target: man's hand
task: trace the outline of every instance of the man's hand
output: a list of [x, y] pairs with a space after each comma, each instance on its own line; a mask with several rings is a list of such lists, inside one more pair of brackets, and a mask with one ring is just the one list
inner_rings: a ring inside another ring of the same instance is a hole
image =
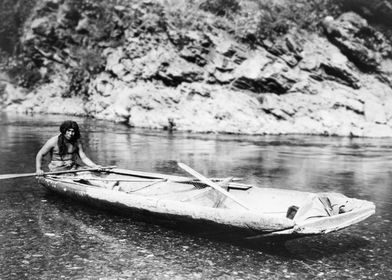
[[42, 176], [44, 173], [45, 172], [41, 169], [37, 169], [36, 171], [36, 175], [38, 176]]
[[72, 167], [74, 164], [74, 162], [72, 161], [65, 161], [64, 163], [64, 167]]
[[105, 168], [103, 166], [95, 164], [96, 165], [94, 165], [90, 167], [95, 168], [99, 170], [100, 171], [104, 170]]

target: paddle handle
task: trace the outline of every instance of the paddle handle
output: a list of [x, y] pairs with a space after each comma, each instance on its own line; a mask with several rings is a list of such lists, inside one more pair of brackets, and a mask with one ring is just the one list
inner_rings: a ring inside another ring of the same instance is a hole
[[[85, 171], [94, 171], [103, 169], [103, 170], [107, 169], [111, 169], [117, 167], [115, 166], [106, 166], [108, 167], [93, 168], [89, 168], [70, 170], [60, 171], [46, 172], [42, 174], [42, 176], [49, 175], [55, 175], [60, 174], [73, 173]], [[4, 174], [0, 175], [0, 180], [5, 179], [19, 178], [23, 177], [38, 176], [36, 173], [23, 173], [21, 174]]]
[[117, 167], [115, 166], [105, 166], [107, 167], [91, 168], [86, 168], [71, 170], [60, 171], [46, 172], [43, 175], [43, 176], [48, 175], [67, 174], [65, 173], [74, 173], [86, 171], [94, 171], [99, 170], [112, 169]]
[[241, 206], [247, 210], [250, 210], [244, 203], [240, 201], [234, 196], [209, 179], [199, 173], [183, 163], [180, 163], [179, 161], [178, 165], [184, 170], [200, 180], [202, 182], [210, 186], [219, 192], [228, 197]]
[[0, 180], [5, 179], [19, 178], [23, 177], [36, 176], [36, 173], [24, 173], [22, 174], [4, 174], [0, 175]]

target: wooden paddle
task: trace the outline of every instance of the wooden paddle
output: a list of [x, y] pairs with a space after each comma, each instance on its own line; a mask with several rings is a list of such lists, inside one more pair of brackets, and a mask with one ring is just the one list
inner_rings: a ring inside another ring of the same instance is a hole
[[[92, 171], [110, 169], [117, 167], [115, 166], [107, 166], [109, 167], [90, 168], [79, 169], [71, 170], [60, 171], [48, 172], [43, 173], [41, 176], [50, 175], [70, 173], [73, 173], [85, 171]], [[35, 176], [39, 176], [35, 173], [24, 173], [20, 174], [1, 174], [0, 176], [0, 180], [5, 179], [10, 179], [17, 178]]]
[[244, 203], [239, 200], [234, 196], [233, 195], [222, 188], [217, 184], [212, 181], [199, 173], [183, 163], [178, 162], [179, 167], [200, 180], [202, 182], [210, 186], [214, 189], [231, 199], [238, 204], [247, 210], [250, 210]]

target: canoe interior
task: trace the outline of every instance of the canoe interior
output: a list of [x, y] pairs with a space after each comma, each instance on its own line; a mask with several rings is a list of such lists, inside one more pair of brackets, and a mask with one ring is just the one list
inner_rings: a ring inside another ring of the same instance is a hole
[[[60, 179], [65, 182], [75, 182], [94, 187], [112, 190], [144, 197], [182, 202], [189, 204], [206, 207], [240, 210], [243, 208], [235, 202], [214, 190], [214, 189], [196, 180], [174, 181], [156, 178], [151, 178], [113, 173], [84, 172], [73, 176], [52, 176], [53, 179]], [[290, 206], [299, 204], [309, 193], [275, 189], [250, 187], [244, 184], [230, 183], [223, 187], [242, 201], [246, 201], [246, 205], [254, 211], [266, 213], [278, 216], [285, 217]]]

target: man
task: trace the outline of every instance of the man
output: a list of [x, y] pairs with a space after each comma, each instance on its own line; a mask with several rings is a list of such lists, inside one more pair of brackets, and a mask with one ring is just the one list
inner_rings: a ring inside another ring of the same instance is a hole
[[73, 121], [65, 121], [60, 126], [60, 134], [50, 138], [38, 152], [36, 156], [36, 174], [41, 176], [44, 172], [42, 169], [42, 158], [50, 152], [51, 156], [51, 161], [48, 166], [51, 171], [59, 171], [75, 169], [77, 168], [76, 160], [78, 156], [82, 162], [89, 167], [96, 168], [94, 167], [100, 168], [101, 166], [97, 165], [88, 158], [84, 152], [80, 140], [80, 133], [78, 124]]

